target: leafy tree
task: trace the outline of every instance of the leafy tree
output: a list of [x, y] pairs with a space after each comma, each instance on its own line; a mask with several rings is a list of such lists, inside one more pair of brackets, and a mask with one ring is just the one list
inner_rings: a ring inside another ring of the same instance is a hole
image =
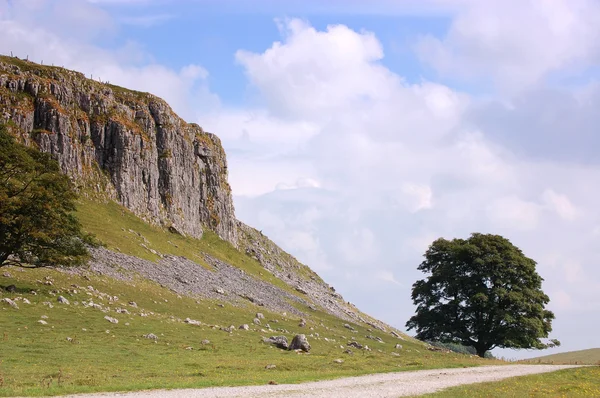
[[4, 127], [0, 125], [0, 267], [11, 265], [31, 267], [40, 267], [52, 265], [75, 266], [83, 263], [89, 257], [85, 243], [92, 243], [92, 237], [81, 232], [81, 226], [74, 215], [76, 195], [67, 176], [60, 173], [58, 164], [49, 155], [17, 143]]
[[412, 299], [417, 308], [416, 313], [406, 324], [408, 329], [416, 329], [418, 339], [446, 343], [456, 343], [475, 348], [477, 355], [483, 358], [487, 351], [496, 347], [507, 348], [533, 348], [540, 349], [560, 345], [556, 339], [545, 345], [539, 338], [546, 338], [551, 330], [551, 322], [555, 315], [544, 308], [550, 299], [541, 289], [542, 279], [535, 270], [536, 262], [526, 256], [508, 240], [498, 235], [474, 233], [469, 239], [454, 239], [450, 241], [442, 238], [433, 242], [424, 255], [425, 259], [417, 268], [430, 276], [413, 284]]

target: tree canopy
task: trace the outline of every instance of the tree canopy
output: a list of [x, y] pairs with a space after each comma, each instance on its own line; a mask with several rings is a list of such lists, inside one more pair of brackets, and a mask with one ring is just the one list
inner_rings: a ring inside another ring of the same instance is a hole
[[474, 347], [478, 355], [483, 357], [487, 351], [497, 347], [504, 348], [533, 348], [540, 349], [561, 344], [556, 339], [545, 345], [540, 339], [548, 337], [555, 314], [545, 309], [550, 299], [541, 289], [542, 279], [536, 271], [536, 262], [526, 256], [508, 240], [498, 235], [474, 233], [469, 239], [438, 239], [432, 243], [424, 255], [425, 259], [417, 268], [429, 276], [425, 279], [414, 282], [412, 292], [412, 300], [417, 307], [416, 313], [407, 323], [407, 329], [417, 329], [417, 339], [459, 344]]
[[58, 163], [47, 154], [20, 144], [0, 124], [0, 267], [11, 265], [38, 267], [54, 265], [72, 266], [82, 264], [89, 257], [85, 242], [91, 242], [91, 237], [83, 233], [80, 225], [74, 214], [76, 195], [68, 177], [60, 173]]

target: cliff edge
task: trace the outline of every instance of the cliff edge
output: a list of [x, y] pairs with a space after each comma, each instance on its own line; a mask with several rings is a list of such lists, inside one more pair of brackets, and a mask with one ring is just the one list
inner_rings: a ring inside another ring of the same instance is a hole
[[117, 201], [145, 220], [199, 238], [204, 228], [210, 228], [223, 239], [237, 246], [237, 229], [230, 187], [227, 181], [227, 166], [225, 153], [217, 136], [206, 132], [196, 124], [187, 123], [175, 114], [165, 101], [151, 94], [134, 91], [88, 79], [81, 73], [57, 67], [43, 66], [13, 57], [0, 56], [0, 123], [5, 123], [13, 134], [17, 135], [27, 144], [35, 143], [42, 150], [55, 156], [64, 172], [70, 176], [84, 195], [98, 196]]

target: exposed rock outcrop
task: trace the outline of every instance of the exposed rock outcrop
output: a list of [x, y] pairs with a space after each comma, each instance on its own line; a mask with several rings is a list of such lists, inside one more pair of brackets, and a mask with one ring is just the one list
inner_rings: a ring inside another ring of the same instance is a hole
[[83, 74], [61, 68], [38, 65], [12, 57], [0, 56], [0, 123], [4, 123], [27, 144], [35, 142], [41, 150], [56, 157], [65, 173], [69, 174], [85, 193], [93, 192], [115, 200], [150, 222], [159, 223], [174, 230], [197, 237], [201, 236], [204, 226], [214, 230], [219, 236], [235, 245], [237, 241], [237, 231], [231, 194], [227, 179], [227, 165], [224, 151], [217, 136], [206, 132], [198, 125], [186, 123], [174, 113], [166, 102], [151, 94], [133, 91], [87, 79]]

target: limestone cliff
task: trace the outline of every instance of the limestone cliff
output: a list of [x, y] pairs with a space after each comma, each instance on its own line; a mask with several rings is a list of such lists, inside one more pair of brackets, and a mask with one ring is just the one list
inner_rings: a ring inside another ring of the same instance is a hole
[[186, 123], [174, 113], [166, 102], [151, 94], [133, 91], [87, 79], [83, 74], [56, 67], [42, 66], [15, 58], [0, 56], [0, 123], [4, 123], [27, 144], [35, 142], [41, 150], [53, 154], [59, 162], [63, 171], [72, 177], [84, 194], [99, 195], [115, 200], [145, 219], [196, 237], [207, 227], [213, 230], [222, 238], [237, 245], [237, 230], [230, 188], [227, 179], [227, 166], [225, 153], [217, 136], [203, 131], [198, 125]]

